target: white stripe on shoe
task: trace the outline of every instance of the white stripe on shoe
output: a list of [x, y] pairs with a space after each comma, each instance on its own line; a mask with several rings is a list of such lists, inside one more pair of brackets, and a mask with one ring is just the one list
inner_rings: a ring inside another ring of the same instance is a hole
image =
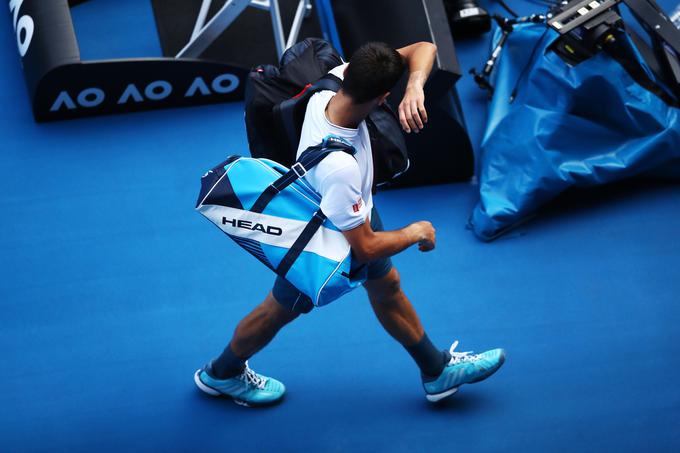
[[436, 402], [442, 399], [454, 394], [458, 391], [459, 387], [454, 387], [444, 392], [436, 394], [426, 394], [426, 399], [431, 402]]
[[201, 369], [200, 369], [195, 372], [194, 379], [196, 386], [203, 392], [212, 396], [218, 396], [222, 394], [218, 391], [206, 385], [201, 381], [200, 377]]

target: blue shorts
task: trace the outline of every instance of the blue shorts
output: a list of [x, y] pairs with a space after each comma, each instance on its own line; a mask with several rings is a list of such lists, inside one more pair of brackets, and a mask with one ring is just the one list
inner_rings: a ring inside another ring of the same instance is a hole
[[[290, 283], [286, 280], [277, 276], [272, 291], [274, 297], [280, 304], [294, 312], [299, 313], [307, 313], [311, 311], [314, 306], [310, 298], [302, 293]], [[371, 280], [383, 278], [393, 267], [391, 259], [388, 257], [375, 260], [367, 263], [367, 279]], [[374, 206], [371, 212], [371, 220], [370, 224], [373, 231], [384, 231], [384, 227], [377, 211]]]

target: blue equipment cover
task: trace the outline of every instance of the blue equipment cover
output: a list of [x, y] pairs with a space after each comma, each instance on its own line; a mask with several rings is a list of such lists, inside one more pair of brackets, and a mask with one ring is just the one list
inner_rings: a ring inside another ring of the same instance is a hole
[[353, 155], [356, 150], [340, 138], [329, 136], [320, 145], [308, 148], [290, 169], [270, 160], [233, 156], [203, 175], [196, 209], [217, 226], [241, 247], [279, 275], [287, 280], [319, 306], [327, 304], [360, 285], [366, 279], [366, 266], [353, 266], [350, 246], [344, 236], [320, 210], [320, 196], [301, 177], [331, 152], [347, 152]]
[[[680, 122], [677, 109], [668, 106], [662, 100], [636, 83], [618, 62], [602, 52], [572, 68], [547, 48], [559, 36], [543, 24], [518, 24], [509, 37], [492, 78], [495, 90], [490, 106], [486, 129], [482, 141], [478, 165], [480, 200], [471, 215], [469, 225], [480, 240], [492, 240], [523, 221], [540, 207], [571, 187], [584, 187], [604, 184], [625, 178], [657, 171], [665, 177], [680, 177]], [[497, 26], [492, 42], [496, 44], [501, 34]], [[643, 61], [638, 58], [649, 75], [654, 77]]]

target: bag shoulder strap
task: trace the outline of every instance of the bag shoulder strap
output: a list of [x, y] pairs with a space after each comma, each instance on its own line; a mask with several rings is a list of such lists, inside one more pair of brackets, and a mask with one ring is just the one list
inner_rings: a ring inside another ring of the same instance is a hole
[[333, 74], [328, 73], [315, 82], [304, 87], [301, 92], [293, 97], [273, 106], [273, 112], [274, 116], [278, 121], [287, 140], [289, 148], [294, 151], [299, 143], [301, 124], [299, 115], [295, 114], [301, 109], [302, 119], [304, 118], [304, 111], [309, 100], [315, 93], [326, 90], [337, 92], [342, 85], [342, 80]]
[[341, 151], [353, 155], [357, 152], [354, 148], [341, 138], [329, 134], [319, 145], [309, 147], [301, 154], [299, 159], [292, 165], [291, 169], [268, 186], [265, 190], [258, 198], [250, 209], [250, 212], [261, 213], [275, 196], [291, 184], [303, 176], [331, 153]]
[[286, 254], [284, 256], [275, 270], [277, 274], [285, 278], [286, 275], [292, 266], [324, 222], [326, 217], [319, 208], [305, 227]]
[[327, 73], [316, 82], [309, 88], [313, 88], [315, 93], [316, 92], [324, 90], [328, 90], [336, 92], [341, 88], [343, 80], [331, 73]]
[[[334, 152], [343, 151], [353, 155], [357, 152], [355, 149], [340, 138], [333, 136], [329, 136], [324, 139], [321, 145], [310, 147], [303, 152], [300, 157], [291, 170], [295, 175], [293, 181], [304, 175], [308, 171], [319, 163], [330, 154]], [[280, 276], [285, 277], [287, 273], [326, 219], [320, 208], [313, 216], [281, 261], [276, 271]]]

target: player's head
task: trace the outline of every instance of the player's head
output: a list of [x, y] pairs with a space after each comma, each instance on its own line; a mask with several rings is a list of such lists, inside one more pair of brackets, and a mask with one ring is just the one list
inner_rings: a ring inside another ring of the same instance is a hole
[[344, 79], [342, 89], [357, 105], [374, 100], [383, 101], [400, 78], [405, 69], [405, 62], [399, 53], [393, 48], [383, 43], [375, 42], [365, 44], [355, 51], [344, 74]]

